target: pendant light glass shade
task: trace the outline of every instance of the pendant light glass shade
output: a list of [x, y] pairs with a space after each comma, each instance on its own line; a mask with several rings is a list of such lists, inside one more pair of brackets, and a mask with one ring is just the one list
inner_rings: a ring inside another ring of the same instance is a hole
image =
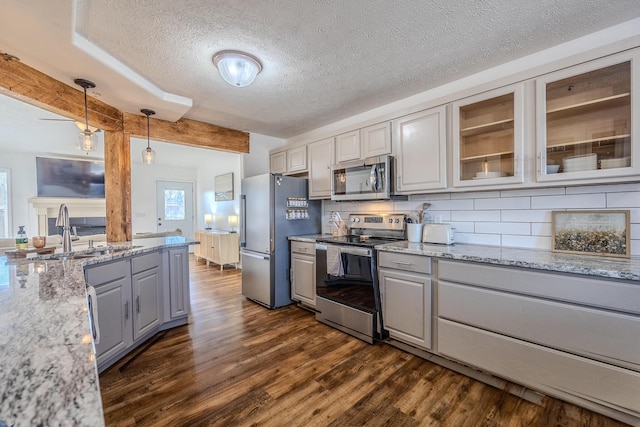
[[85, 129], [80, 133], [78, 141], [79, 141], [79, 148], [89, 154], [90, 151], [95, 151], [97, 143], [97, 135], [89, 129], [88, 118], [88, 114], [87, 91], [88, 88], [95, 88], [95, 84], [93, 82], [83, 79], [75, 79], [74, 82], [83, 88], [84, 92], [85, 120]]
[[262, 69], [262, 64], [257, 58], [249, 54], [239, 51], [226, 50], [216, 53], [213, 57], [213, 63], [218, 69], [223, 79], [232, 86], [239, 87], [245, 87], [251, 84]]
[[143, 163], [148, 164], [153, 164], [155, 161], [155, 151], [150, 148], [150, 116], [155, 114], [155, 111], [147, 109], [142, 109], [141, 112], [146, 115], [147, 119], [147, 143], [148, 141], [147, 147], [142, 153], [142, 159]]

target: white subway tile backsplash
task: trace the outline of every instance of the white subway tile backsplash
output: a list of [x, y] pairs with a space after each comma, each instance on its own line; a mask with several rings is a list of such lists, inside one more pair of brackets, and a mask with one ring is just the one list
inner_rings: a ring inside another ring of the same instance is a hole
[[624, 184], [619, 184], [597, 185], [589, 186], [567, 187], [566, 190], [566, 194], [573, 194], [596, 193], [604, 193], [627, 192], [640, 192], [640, 183], [626, 183]]
[[474, 231], [474, 222], [461, 222], [453, 221], [447, 223], [451, 225], [451, 226], [455, 228], [455, 233], [473, 233]]
[[493, 222], [500, 221], [500, 211], [496, 210], [488, 211], [490, 210], [484, 211], [470, 210], [472, 211], [451, 211], [451, 220], [454, 221], [495, 221]]
[[569, 209], [628, 209], [630, 213], [630, 232], [631, 256], [640, 257], [640, 183], [624, 184], [597, 185], [574, 187], [563, 187], [453, 193], [424, 194], [410, 197], [408, 201], [342, 202], [323, 201], [323, 213], [322, 224], [323, 232], [327, 233], [331, 231], [329, 220], [331, 212], [336, 211], [346, 220], [349, 213], [376, 212], [389, 212], [408, 213], [422, 210], [422, 203], [429, 202], [431, 206], [427, 211], [429, 221], [449, 223], [456, 228], [456, 241], [462, 243], [543, 249], [551, 250], [551, 211]]
[[501, 244], [506, 247], [510, 247], [527, 248], [534, 249], [551, 250], [551, 238], [542, 236], [521, 236], [503, 235], [502, 238]]
[[468, 193], [464, 192], [458, 193], [451, 193], [451, 199], [470, 199], [491, 198], [495, 198], [500, 197], [500, 191], [486, 191], [484, 192], [472, 192]]
[[531, 198], [531, 209], [602, 209], [606, 207], [606, 199], [605, 194], [599, 193], [595, 194], [570, 195], [554, 196], [535, 196]]
[[475, 200], [475, 209], [480, 210], [510, 209], [530, 209], [531, 199], [530, 197], [511, 197], [507, 198], [501, 198], [479, 199]]
[[518, 197], [535, 196], [556, 195], [560, 195], [565, 194], [565, 187], [555, 187], [553, 188], [540, 188], [534, 189], [512, 190], [502, 190], [500, 196], [503, 197]]
[[507, 222], [551, 222], [551, 210], [505, 210], [501, 212], [501, 220]]
[[498, 234], [494, 235], [486, 234], [460, 233], [456, 233], [455, 238], [456, 242], [462, 243], [473, 244], [487, 245], [496, 246], [500, 246], [501, 242], [501, 236]]
[[479, 222], [475, 224], [475, 233], [494, 234], [498, 234], [527, 235], [531, 235], [531, 230], [530, 223], [518, 223], [496, 222]]
[[536, 236], [551, 236], [551, 223], [545, 223], [547, 222], [543, 223], [531, 223], [531, 235]]
[[606, 193], [606, 204], [607, 208], [629, 208], [633, 207], [640, 208], [640, 192], [620, 192], [616, 193]]
[[474, 199], [463, 199], [461, 200], [433, 200], [430, 210], [474, 210]]

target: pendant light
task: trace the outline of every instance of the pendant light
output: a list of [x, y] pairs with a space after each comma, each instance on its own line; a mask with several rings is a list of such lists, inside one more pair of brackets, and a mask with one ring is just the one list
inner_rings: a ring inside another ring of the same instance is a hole
[[218, 69], [223, 79], [232, 86], [239, 87], [245, 87], [251, 84], [262, 69], [262, 63], [255, 57], [247, 53], [235, 50], [224, 50], [215, 54], [212, 59], [214, 64]]
[[146, 115], [147, 119], [147, 143], [148, 141], [147, 147], [142, 153], [142, 159], [143, 163], [148, 164], [153, 164], [155, 160], [155, 151], [150, 148], [150, 116], [155, 114], [155, 111], [148, 109], [140, 109], [141, 112]]
[[97, 143], [97, 137], [96, 133], [91, 131], [88, 124], [88, 114], [87, 91], [88, 88], [95, 88], [96, 86], [93, 82], [83, 79], [75, 79], [73, 82], [80, 86], [84, 89], [85, 122], [85, 129], [80, 133], [79, 138], [79, 148], [89, 154], [90, 151], [95, 151]]

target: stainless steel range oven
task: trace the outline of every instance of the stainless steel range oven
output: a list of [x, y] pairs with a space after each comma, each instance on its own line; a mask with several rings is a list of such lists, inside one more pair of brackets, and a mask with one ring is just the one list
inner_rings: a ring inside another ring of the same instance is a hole
[[384, 338], [386, 334], [384, 328], [381, 309], [380, 293], [378, 284], [376, 254], [375, 246], [392, 241], [404, 239], [404, 214], [351, 214], [348, 221], [349, 236], [318, 239], [316, 245], [316, 320], [329, 325], [372, 344], [376, 341]]

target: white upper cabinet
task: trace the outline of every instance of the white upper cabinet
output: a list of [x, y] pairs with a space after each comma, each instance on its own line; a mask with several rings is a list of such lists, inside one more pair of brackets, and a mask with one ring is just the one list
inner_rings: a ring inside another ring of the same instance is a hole
[[385, 122], [361, 129], [361, 158], [365, 159], [371, 157], [385, 155], [391, 153], [391, 122]]
[[536, 80], [537, 180], [542, 181], [585, 180], [589, 179], [600, 181], [604, 178], [637, 175], [640, 171], [640, 151], [638, 115], [640, 108], [637, 92], [640, 85], [639, 54], [637, 50], [600, 59], [543, 76]]
[[300, 146], [287, 150], [287, 173], [295, 173], [305, 171], [307, 170], [307, 146]]
[[283, 151], [279, 152], [270, 154], [270, 172], [276, 174], [278, 173], [283, 174], [287, 172], [287, 151]]
[[335, 144], [336, 150], [336, 163], [360, 159], [361, 148], [360, 145], [360, 130], [354, 131], [339, 135], [336, 138]]
[[523, 150], [524, 142], [523, 123], [524, 119], [523, 84], [518, 84], [487, 92], [457, 101], [453, 103], [453, 187], [475, 186], [520, 183], [524, 182], [523, 165]]
[[309, 183], [309, 199], [329, 199], [331, 195], [331, 166], [334, 162], [334, 138], [327, 139], [315, 142], [308, 145]]
[[337, 136], [335, 141], [336, 159], [336, 163], [367, 158], [391, 153], [391, 122], [384, 122], [377, 124], [343, 134]]
[[299, 146], [301, 147], [296, 147], [286, 150], [273, 153], [270, 154], [270, 172], [277, 174], [290, 174], [299, 173], [307, 171], [307, 146]]
[[415, 193], [430, 190], [447, 188], [446, 169], [446, 106], [441, 106], [394, 120], [394, 130], [396, 189], [396, 193]]

